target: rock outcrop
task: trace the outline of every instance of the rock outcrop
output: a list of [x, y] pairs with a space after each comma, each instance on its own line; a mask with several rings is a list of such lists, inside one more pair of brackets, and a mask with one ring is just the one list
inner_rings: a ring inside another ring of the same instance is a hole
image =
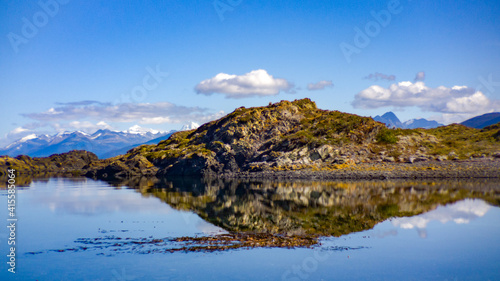
[[399, 162], [410, 163], [428, 161], [461, 160], [480, 157], [493, 157], [500, 148], [500, 142], [496, 136], [500, 134], [500, 128], [493, 126], [480, 130], [468, 128], [460, 125], [452, 125], [429, 130], [421, 129], [416, 130], [388, 129], [382, 124], [370, 118], [334, 111], [320, 110], [309, 98], [291, 102], [284, 101], [264, 107], [250, 108], [240, 108], [220, 119], [206, 124], [195, 130], [176, 133], [170, 138], [156, 145], [139, 147], [129, 151], [128, 155], [142, 155], [159, 168], [158, 175], [201, 175], [206, 176], [246, 172], [296, 170], [308, 169], [319, 170], [333, 170], [362, 163], [392, 163]]
[[98, 157], [93, 153], [80, 150], [75, 150], [70, 152], [61, 154], [55, 154], [48, 157], [38, 158], [30, 158], [32, 157], [22, 155], [14, 158], [6, 156], [0, 157], [0, 175], [5, 174], [7, 168], [15, 169], [18, 174], [50, 174], [73, 175], [80, 175], [90, 164], [98, 161]]
[[160, 175], [213, 175], [251, 170], [256, 171], [271, 169], [293, 168], [319, 166], [326, 163], [344, 164], [352, 160], [361, 146], [366, 153], [370, 144], [377, 142], [377, 135], [384, 129], [383, 125], [369, 118], [333, 111], [318, 110], [314, 102], [307, 99], [291, 102], [285, 101], [265, 107], [245, 109], [240, 108], [223, 118], [206, 124], [195, 130], [177, 133], [169, 139], [154, 146], [143, 146], [130, 151], [131, 155], [143, 155], [157, 167]]

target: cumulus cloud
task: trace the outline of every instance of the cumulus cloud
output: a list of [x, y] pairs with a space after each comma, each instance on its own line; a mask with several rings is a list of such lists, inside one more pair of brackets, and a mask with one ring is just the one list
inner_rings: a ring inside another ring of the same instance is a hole
[[332, 81], [330, 80], [323, 80], [316, 83], [309, 83], [307, 87], [307, 89], [311, 91], [316, 90], [322, 90], [326, 88], [326, 87], [330, 87], [330, 88], [334, 86]]
[[425, 72], [418, 72], [415, 77], [414, 80], [415, 82], [420, 81], [424, 81], [425, 79]]
[[204, 121], [208, 121], [221, 115], [221, 113], [212, 114], [207, 108], [181, 106], [166, 102], [161, 102], [157, 103], [124, 103], [115, 105], [100, 103], [93, 103], [87, 104], [83, 103], [80, 106], [74, 105], [78, 103], [72, 103], [52, 108], [44, 112], [38, 113], [23, 114], [23, 116], [42, 122], [71, 122], [75, 127], [95, 126], [90, 123], [82, 122], [88, 119], [103, 122], [101, 125], [107, 122], [134, 122], [142, 124], [181, 123], [192, 121], [200, 122]]
[[363, 78], [366, 79], [377, 81], [380, 80], [394, 81], [396, 77], [394, 76], [396, 75], [388, 75], [376, 72], [377, 73], [371, 74], [370, 74], [367, 76]]
[[387, 88], [376, 85], [370, 87], [356, 94], [355, 99], [352, 103], [353, 107], [369, 109], [384, 107], [394, 107], [399, 108], [415, 106], [425, 111], [436, 112], [450, 114], [480, 114], [494, 111], [500, 109], [500, 100], [491, 100], [481, 92], [465, 86], [456, 86], [449, 88], [442, 86], [435, 88], [427, 87], [424, 82], [420, 81], [414, 83], [407, 81], [394, 84]]
[[242, 98], [254, 96], [270, 96], [277, 95], [280, 91], [290, 92], [293, 88], [293, 84], [284, 79], [275, 78], [265, 70], [260, 69], [249, 72], [243, 75], [236, 75], [221, 73], [217, 74], [215, 77], [202, 81], [195, 87], [195, 91], [199, 94], [210, 95], [216, 93], [226, 95], [227, 98]]

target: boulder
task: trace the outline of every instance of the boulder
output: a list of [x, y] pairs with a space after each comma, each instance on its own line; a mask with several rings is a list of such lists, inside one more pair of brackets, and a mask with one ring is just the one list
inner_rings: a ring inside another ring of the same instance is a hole
[[395, 162], [395, 158], [391, 156], [385, 156], [387, 157], [383, 157], [382, 160], [384, 162], [391, 162], [391, 163]]

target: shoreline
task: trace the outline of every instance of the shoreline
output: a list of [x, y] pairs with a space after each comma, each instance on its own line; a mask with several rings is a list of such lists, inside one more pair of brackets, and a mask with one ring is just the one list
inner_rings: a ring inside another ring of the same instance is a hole
[[228, 179], [295, 179], [318, 180], [375, 180], [398, 179], [500, 179], [500, 159], [475, 159], [473, 160], [429, 161], [413, 163], [363, 163], [335, 170], [316, 170], [308, 169], [298, 170], [276, 171], [240, 172], [215, 175], [207, 175], [207, 177], [214, 177]]
[[227, 171], [220, 173], [205, 170], [198, 173], [192, 173], [187, 169], [185, 174], [169, 173], [161, 173], [161, 167], [143, 165], [144, 160], [140, 157], [129, 159], [125, 162], [113, 163], [106, 160], [98, 160], [88, 156], [87, 152], [78, 152], [56, 155], [46, 158], [1, 158], [5, 162], [0, 164], [0, 176], [3, 176], [7, 168], [14, 168], [19, 176], [37, 177], [45, 175], [49, 176], [77, 177], [82, 176], [93, 179], [108, 181], [124, 181], [140, 178], [163, 178], [178, 177], [234, 179], [281, 180], [358, 180], [419, 179], [500, 179], [500, 158], [476, 158], [464, 160], [446, 160], [442, 161], [432, 160], [411, 163], [374, 161], [355, 164], [340, 164], [311, 166], [300, 169], [292, 169], [280, 167], [273, 167], [258, 171]]

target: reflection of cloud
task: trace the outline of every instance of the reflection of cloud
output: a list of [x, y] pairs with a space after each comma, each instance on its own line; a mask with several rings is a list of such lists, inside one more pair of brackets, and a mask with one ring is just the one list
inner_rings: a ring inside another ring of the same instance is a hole
[[396, 218], [392, 220], [392, 224], [403, 229], [417, 229], [419, 236], [423, 238], [427, 237], [426, 227], [430, 221], [438, 221], [442, 223], [446, 223], [452, 221], [458, 224], [466, 224], [473, 220], [483, 216], [488, 212], [491, 207], [488, 204], [481, 200], [471, 199], [467, 199], [447, 206], [441, 206], [434, 210], [421, 215], [412, 217]]
[[390, 230], [382, 232], [378, 232], [372, 235], [379, 238], [384, 238], [390, 236], [396, 236], [398, 235], [398, 231], [395, 229], [391, 229], [393, 230]]
[[203, 220], [199, 220], [197, 224], [196, 223], [196, 228], [205, 234], [215, 234], [228, 233], [227, 231], [219, 227], [209, 223]]
[[119, 212], [138, 213], [150, 212], [159, 213], [169, 213], [172, 211], [171, 207], [151, 198], [144, 198], [139, 194], [130, 190], [122, 190], [118, 191], [110, 188], [109, 189], [85, 188], [80, 187], [70, 188], [64, 187], [50, 192], [33, 189], [33, 196], [32, 203], [35, 204], [46, 206], [54, 213], [67, 214], [72, 214], [90, 216]]

